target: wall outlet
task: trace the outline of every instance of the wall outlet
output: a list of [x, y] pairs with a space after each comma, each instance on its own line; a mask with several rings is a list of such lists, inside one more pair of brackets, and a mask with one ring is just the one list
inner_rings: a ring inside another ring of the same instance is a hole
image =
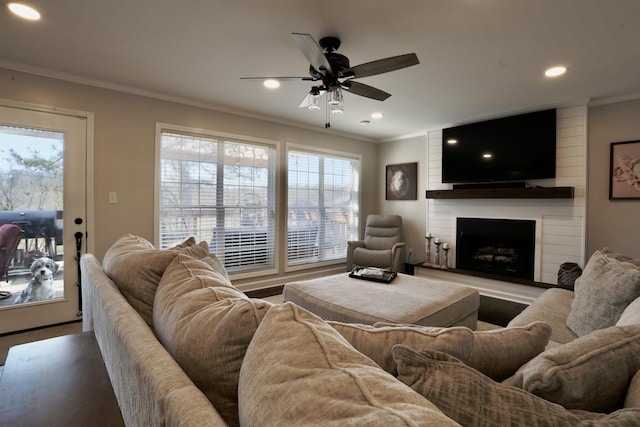
[[408, 254], [409, 256], [413, 256], [414, 255], [413, 250], [414, 249], [409, 248], [408, 250]]

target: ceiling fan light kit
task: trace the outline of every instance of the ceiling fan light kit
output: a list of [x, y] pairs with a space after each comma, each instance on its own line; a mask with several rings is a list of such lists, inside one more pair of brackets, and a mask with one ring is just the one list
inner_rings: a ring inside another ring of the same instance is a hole
[[[343, 90], [357, 95], [380, 101], [387, 99], [391, 94], [365, 84], [353, 80], [356, 79], [381, 74], [419, 64], [419, 61], [415, 53], [406, 54], [377, 60], [352, 67], [347, 57], [336, 52], [341, 43], [337, 37], [322, 37], [318, 44], [311, 35], [302, 33], [291, 33], [298, 46], [309, 62], [309, 77], [246, 77], [242, 79], [283, 80], [321, 81], [321, 85], [314, 85], [298, 107], [316, 111], [321, 109], [319, 97], [326, 92], [327, 106], [329, 111], [334, 114], [340, 114], [344, 112]], [[328, 121], [325, 127], [329, 127]]]
[[331, 88], [329, 92], [329, 96], [328, 103], [333, 106], [334, 105], [339, 105], [343, 104], [343, 101], [342, 90], [338, 87], [334, 88]]
[[308, 109], [312, 111], [317, 111], [321, 109], [320, 104], [320, 95], [316, 95], [310, 94], [308, 96]]

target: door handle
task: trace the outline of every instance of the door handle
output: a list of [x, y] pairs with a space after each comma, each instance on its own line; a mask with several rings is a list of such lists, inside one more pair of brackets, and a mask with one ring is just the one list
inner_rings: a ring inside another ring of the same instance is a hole
[[[78, 311], [77, 315], [78, 317], [82, 316], [82, 288], [81, 267], [80, 263], [82, 244], [83, 233], [79, 231], [74, 234], [76, 246], [77, 275], [78, 297], [79, 297], [78, 304]], [[78, 223], [78, 220], [82, 221], [80, 218], [76, 218], [75, 222]]]

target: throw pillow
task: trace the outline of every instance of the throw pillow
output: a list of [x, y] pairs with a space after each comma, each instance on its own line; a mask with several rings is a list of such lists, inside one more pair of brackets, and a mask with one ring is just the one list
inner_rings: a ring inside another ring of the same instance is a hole
[[246, 349], [263, 317], [272, 305], [265, 300], [251, 300], [224, 281], [220, 273], [212, 270], [204, 261], [194, 259], [184, 255], [178, 255], [167, 268], [158, 286], [153, 314], [155, 331], [159, 340], [184, 371], [213, 404], [229, 425], [238, 427], [238, 398], [237, 391], [241, 365]]
[[566, 324], [575, 333], [579, 336], [584, 336], [595, 330], [609, 327], [615, 325], [625, 308], [634, 300], [640, 296], [640, 267], [627, 262], [622, 262], [608, 256], [600, 251], [596, 251], [589, 260], [581, 277], [576, 281], [575, 296]]
[[474, 331], [474, 343], [471, 353], [468, 358], [462, 360], [468, 365], [474, 368], [496, 381], [501, 381], [513, 375], [520, 367], [533, 358], [544, 351], [552, 333], [552, 329], [549, 324], [542, 322], [534, 322], [525, 326], [504, 328], [486, 331]]
[[627, 390], [623, 407], [626, 408], [640, 408], [640, 371], [638, 371], [633, 377], [629, 386]]
[[632, 259], [632, 258], [628, 256], [612, 250], [607, 247], [605, 247], [600, 251], [607, 256], [607, 257], [617, 259], [615, 260], [627, 262], [637, 265], [640, 265], [640, 259]]
[[188, 238], [184, 242], [177, 244], [170, 249], [183, 249], [181, 248], [192, 246], [196, 244], [196, 242], [195, 237], [192, 236]]
[[640, 298], [636, 298], [634, 301], [625, 308], [615, 326], [625, 326], [629, 325], [640, 324]]
[[[408, 341], [395, 343], [405, 345], [417, 350], [426, 349], [438, 350], [454, 356], [489, 377], [497, 381], [501, 381], [513, 375], [520, 367], [533, 358], [544, 351], [549, 341], [552, 331], [551, 326], [544, 322], [536, 321], [520, 327], [515, 326], [485, 331], [473, 331], [473, 344], [470, 352], [467, 357], [462, 352], [455, 353], [447, 349], [421, 345], [415, 345]], [[436, 331], [448, 329], [444, 328], [425, 327], [418, 325], [401, 325], [405, 328], [408, 328], [427, 331], [432, 334]], [[375, 328], [391, 327], [395, 324], [383, 322], [374, 323]]]
[[[193, 289], [207, 287], [224, 287], [236, 292], [237, 297], [245, 294], [237, 290], [232, 284], [224, 267], [218, 269], [219, 262], [214, 254], [209, 254], [203, 258], [197, 259], [187, 254], [178, 254], [166, 268], [162, 278], [167, 282], [176, 284], [187, 280], [194, 281]], [[177, 286], [175, 288], [180, 291], [184, 291], [184, 288]]]
[[168, 250], [158, 250], [149, 242], [141, 237], [129, 234], [121, 237], [108, 249], [103, 260], [103, 268], [106, 274], [111, 278], [130, 305], [136, 310], [151, 328], [153, 324], [152, 314], [153, 308], [153, 303], [157, 286], [166, 268], [178, 253], [184, 253], [202, 257], [208, 253], [208, 246], [206, 242], [196, 245], [189, 245], [190, 239], [176, 249]]
[[613, 327], [597, 331], [556, 348], [549, 349], [526, 364], [514, 375], [512, 384], [543, 398], [560, 404], [569, 409], [581, 409], [602, 412], [608, 412], [622, 407], [630, 381], [640, 368], [640, 324], [631, 326]]
[[458, 426], [455, 422], [449, 419], [433, 404], [398, 381], [368, 358], [354, 349], [337, 331], [317, 316], [292, 303], [285, 303], [270, 309], [257, 330], [247, 350], [240, 374], [239, 395], [240, 421], [242, 426], [360, 426]]
[[471, 352], [473, 345], [473, 332], [465, 327], [437, 328], [421, 327], [417, 328], [401, 325], [378, 327], [367, 325], [342, 323], [333, 321], [329, 321], [328, 323], [338, 331], [357, 350], [369, 357], [385, 370], [393, 375], [397, 375], [397, 369], [391, 353], [392, 347], [397, 344], [401, 344], [418, 349], [433, 349], [448, 353], [462, 359], [466, 359]]
[[212, 254], [207, 254], [207, 255], [199, 259], [207, 264], [227, 282], [231, 285], [231, 281], [227, 271], [222, 262], [216, 255]]
[[398, 365], [399, 379], [440, 408], [449, 417], [466, 427], [525, 426], [559, 425], [575, 426], [584, 420], [597, 420], [606, 425], [609, 420], [621, 423], [615, 425], [635, 425], [640, 419], [640, 410], [623, 410], [607, 416], [600, 414], [581, 412], [577, 414], [568, 411], [560, 405], [547, 401], [518, 388], [505, 386], [495, 382], [452, 356], [432, 350], [418, 351], [399, 345], [393, 348], [393, 355]]

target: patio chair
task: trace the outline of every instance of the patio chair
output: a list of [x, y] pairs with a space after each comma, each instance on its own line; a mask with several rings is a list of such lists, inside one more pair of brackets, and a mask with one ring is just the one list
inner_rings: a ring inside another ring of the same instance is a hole
[[22, 236], [22, 229], [18, 225], [12, 224], [2, 224], [0, 227], [0, 278], [3, 278], [8, 281], [8, 270], [15, 252]]

